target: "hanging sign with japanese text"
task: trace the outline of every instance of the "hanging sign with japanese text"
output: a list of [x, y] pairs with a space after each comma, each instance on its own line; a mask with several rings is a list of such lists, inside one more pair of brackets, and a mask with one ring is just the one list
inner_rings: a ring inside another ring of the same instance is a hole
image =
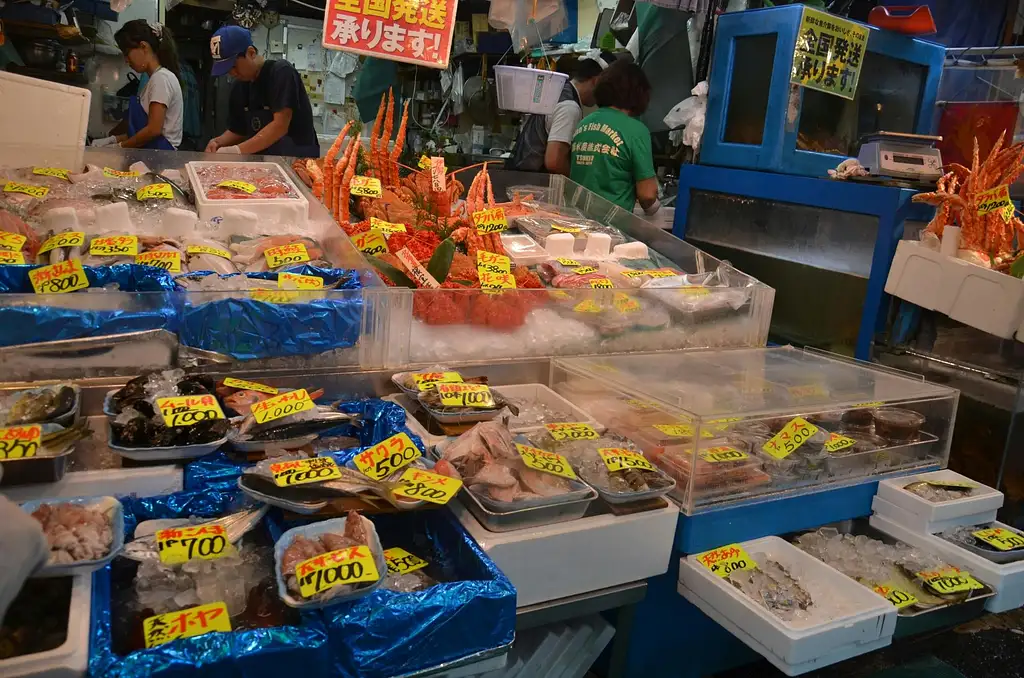
[[867, 26], [841, 18], [819, 10], [804, 7], [794, 53], [791, 74], [791, 83], [851, 100], [855, 97], [870, 31]]
[[450, 57], [457, 5], [457, 0], [328, 0], [324, 20], [323, 47], [332, 49], [441, 69], [446, 68]]

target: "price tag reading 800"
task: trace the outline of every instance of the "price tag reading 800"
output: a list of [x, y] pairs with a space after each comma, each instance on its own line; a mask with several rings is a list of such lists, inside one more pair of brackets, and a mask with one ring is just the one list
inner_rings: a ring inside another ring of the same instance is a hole
[[305, 598], [309, 598], [325, 590], [341, 585], [377, 581], [380, 577], [372, 553], [366, 544], [329, 552], [299, 563], [296, 567], [296, 575], [298, 579], [300, 594]]
[[156, 402], [166, 425], [169, 428], [194, 425], [200, 422], [225, 418], [218, 402], [215, 396], [208, 394], [206, 395], [182, 396], [158, 398]]
[[0, 428], [0, 460], [7, 459], [17, 459], [34, 457], [40, 448], [42, 430], [39, 424]]
[[389, 252], [387, 241], [383, 233], [372, 228], [371, 230], [356, 234], [352, 239], [354, 246], [365, 254], [372, 256], [378, 256]]
[[488, 386], [483, 384], [451, 383], [438, 383], [436, 387], [443, 407], [466, 407], [487, 409], [495, 407], [493, 396]]
[[337, 479], [341, 477], [341, 472], [334, 459], [330, 457], [315, 457], [315, 458], [292, 460], [273, 463], [269, 466], [275, 484], [280, 487], [288, 487]]
[[792, 420], [777, 434], [761, 447], [764, 452], [778, 459], [783, 459], [795, 451], [810, 438], [818, 432], [818, 428], [800, 417], [796, 417]]
[[597, 439], [600, 437], [598, 433], [591, 425], [581, 422], [572, 422], [570, 423], [559, 423], [545, 424], [545, 427], [553, 439], [557, 441], [566, 440], [578, 440]]
[[407, 574], [429, 566], [429, 562], [399, 547], [384, 550], [384, 556], [387, 563], [388, 572], [392, 574]]
[[357, 468], [366, 476], [379, 481], [384, 479], [422, 456], [422, 452], [405, 433], [399, 433], [354, 457], [354, 462]]
[[578, 479], [567, 459], [561, 455], [525, 445], [516, 443], [516, 447], [525, 465], [535, 470], [573, 480]]
[[311, 261], [308, 252], [304, 244], [300, 243], [290, 243], [292, 244], [283, 245], [266, 249], [264, 253], [265, 258], [270, 269], [274, 269], [289, 264], [301, 263]]
[[710, 571], [716, 575], [723, 578], [735, 571], [740, 571], [757, 569], [757, 562], [738, 544], [730, 544], [696, 555], [697, 560]]
[[1007, 551], [1024, 548], [1024, 537], [1017, 533], [1008, 529], [995, 527], [972, 532], [973, 536], [985, 542], [1002, 551]]
[[29, 278], [34, 290], [38, 294], [54, 294], [71, 292], [89, 287], [89, 282], [79, 259], [71, 259], [66, 261], [29, 270]]
[[156, 532], [157, 547], [161, 563], [169, 565], [184, 563], [194, 559], [212, 560], [231, 554], [234, 550], [227, 540], [227, 531], [221, 524], [209, 524], [186, 527], [167, 528]]
[[463, 484], [461, 480], [413, 467], [405, 470], [399, 480], [401, 485], [393, 491], [395, 495], [409, 499], [425, 501], [440, 505], [446, 504], [456, 495]]
[[250, 408], [256, 423], [261, 424], [315, 408], [315, 405], [304, 388], [283, 393], [275, 397], [256, 403]]
[[640, 453], [632, 450], [620, 448], [599, 448], [598, 453], [603, 460], [609, 472], [613, 472], [631, 469], [637, 469], [653, 471], [654, 469], [650, 462]]
[[382, 195], [382, 191], [380, 179], [372, 177], [360, 176], [356, 176], [352, 178], [350, 185], [350, 193], [354, 196], [359, 196], [377, 198]]

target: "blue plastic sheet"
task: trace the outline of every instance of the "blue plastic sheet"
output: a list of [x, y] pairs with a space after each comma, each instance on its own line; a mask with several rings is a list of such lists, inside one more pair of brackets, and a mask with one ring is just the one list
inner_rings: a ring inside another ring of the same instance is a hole
[[[311, 355], [333, 350], [353, 347], [359, 338], [363, 306], [360, 281], [357, 272], [343, 269], [325, 269], [304, 265], [288, 269], [289, 272], [322, 277], [328, 287], [334, 286], [335, 290], [327, 290], [324, 297], [299, 303], [273, 304], [245, 297], [233, 297], [198, 303], [186, 299], [181, 322], [180, 339], [184, 345], [228, 355], [240, 361], [274, 357]], [[246, 273], [249, 278], [277, 280], [278, 272]]]
[[[68, 306], [35, 305], [12, 305], [2, 297], [3, 293], [34, 293], [27, 273], [39, 266], [22, 265], [0, 266], [0, 345], [6, 346], [120, 334], [161, 328], [176, 332], [178, 317], [176, 286], [171, 275], [162, 269], [132, 264], [119, 264], [107, 267], [83, 267], [91, 288], [102, 288], [116, 283], [121, 292], [136, 293], [127, 305], [122, 301], [105, 303], [102, 292], [75, 292], [67, 295]], [[85, 294], [96, 295], [96, 303], [80, 298]], [[113, 308], [99, 309], [90, 307], [108, 306]], [[52, 299], [59, 295], [47, 295]]]
[[[320, 615], [303, 614], [301, 625], [209, 634], [187, 639], [180, 639], [155, 648], [138, 650], [127, 655], [119, 655], [114, 651], [111, 630], [111, 571], [110, 566], [94, 574], [89, 672], [92, 678], [278, 678], [292, 674], [300, 666], [303, 678], [325, 678], [336, 675], [331, 670], [331, 660], [326, 632]], [[215, 517], [236, 510], [243, 502], [240, 492], [183, 492], [164, 496], [141, 499], [130, 497], [124, 498], [126, 538], [130, 538], [138, 522], [156, 518]]]

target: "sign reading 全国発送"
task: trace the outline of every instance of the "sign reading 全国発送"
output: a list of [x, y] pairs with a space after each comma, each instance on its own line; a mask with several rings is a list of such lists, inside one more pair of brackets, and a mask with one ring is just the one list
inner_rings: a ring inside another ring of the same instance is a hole
[[869, 27], [808, 7], [804, 7], [792, 63], [791, 83], [851, 100], [855, 97], [869, 36]]
[[324, 19], [323, 46], [327, 48], [442, 69], [447, 67], [450, 56], [457, 4], [457, 0], [328, 0]]

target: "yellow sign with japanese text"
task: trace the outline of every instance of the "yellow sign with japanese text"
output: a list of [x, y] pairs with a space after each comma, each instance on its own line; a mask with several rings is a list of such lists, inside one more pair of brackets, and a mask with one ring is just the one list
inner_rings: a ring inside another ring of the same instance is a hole
[[794, 52], [791, 74], [791, 83], [851, 100], [855, 97], [869, 36], [869, 27], [813, 8], [804, 7]]

